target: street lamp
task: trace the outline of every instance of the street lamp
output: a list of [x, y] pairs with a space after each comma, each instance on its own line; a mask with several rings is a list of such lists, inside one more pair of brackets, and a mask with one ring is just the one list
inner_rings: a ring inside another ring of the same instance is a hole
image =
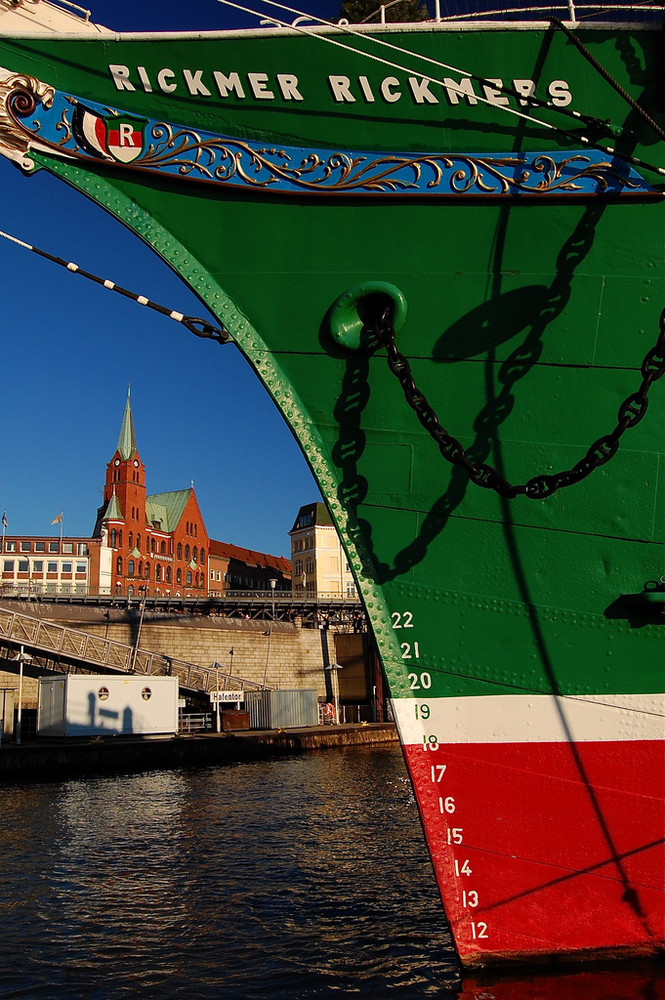
[[335, 723], [339, 724], [340, 719], [339, 712], [339, 678], [338, 673], [343, 667], [334, 661], [328, 666], [325, 669], [331, 672], [333, 696], [335, 711]]
[[31, 663], [33, 658], [32, 655], [25, 653], [23, 645], [21, 645], [18, 657], [19, 663], [19, 684], [18, 703], [16, 727], [16, 744], [20, 746], [21, 742], [22, 706], [23, 669], [25, 663]]
[[270, 578], [268, 582], [271, 589], [272, 615], [272, 619], [274, 622], [275, 610], [275, 589], [278, 581], [274, 578]]

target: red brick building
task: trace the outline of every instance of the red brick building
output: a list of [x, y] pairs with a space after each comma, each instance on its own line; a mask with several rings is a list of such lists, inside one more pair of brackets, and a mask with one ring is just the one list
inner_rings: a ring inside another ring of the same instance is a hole
[[193, 487], [159, 494], [147, 495], [144, 466], [137, 452], [129, 391], [116, 450], [107, 466], [103, 504], [99, 509], [93, 537], [101, 539], [102, 548], [109, 549], [107, 580], [102, 566], [99, 591], [123, 594], [169, 595], [187, 597], [208, 595], [208, 571], [210, 543]]
[[222, 596], [227, 591], [232, 590], [271, 591], [270, 580], [275, 579], [275, 591], [282, 592], [291, 590], [291, 564], [284, 556], [274, 556], [227, 543], [211, 540], [210, 545], [209, 570], [209, 586], [211, 596]]

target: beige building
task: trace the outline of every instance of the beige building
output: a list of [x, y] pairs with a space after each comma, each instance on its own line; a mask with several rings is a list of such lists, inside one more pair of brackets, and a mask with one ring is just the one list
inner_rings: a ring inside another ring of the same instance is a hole
[[326, 507], [321, 501], [301, 507], [290, 534], [291, 544], [292, 587], [295, 596], [303, 593], [356, 598], [356, 588], [344, 550]]

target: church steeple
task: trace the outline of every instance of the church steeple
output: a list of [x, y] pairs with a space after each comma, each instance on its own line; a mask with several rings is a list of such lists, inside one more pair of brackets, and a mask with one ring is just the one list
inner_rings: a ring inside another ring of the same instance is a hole
[[126, 404], [116, 450], [123, 460], [130, 460], [137, 451], [131, 408], [130, 397], [130, 386], [128, 388]]

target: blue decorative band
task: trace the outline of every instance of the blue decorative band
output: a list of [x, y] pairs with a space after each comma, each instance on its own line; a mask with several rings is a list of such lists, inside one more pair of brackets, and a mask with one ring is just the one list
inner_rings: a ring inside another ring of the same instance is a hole
[[276, 194], [367, 195], [414, 197], [576, 196], [646, 194], [654, 190], [626, 161], [595, 149], [516, 154], [437, 153], [405, 154], [288, 147], [277, 147], [139, 117], [49, 89], [48, 100], [38, 99], [26, 88], [25, 77], [7, 98], [6, 106], [15, 127], [25, 139], [27, 147], [75, 157], [242, 189]]

